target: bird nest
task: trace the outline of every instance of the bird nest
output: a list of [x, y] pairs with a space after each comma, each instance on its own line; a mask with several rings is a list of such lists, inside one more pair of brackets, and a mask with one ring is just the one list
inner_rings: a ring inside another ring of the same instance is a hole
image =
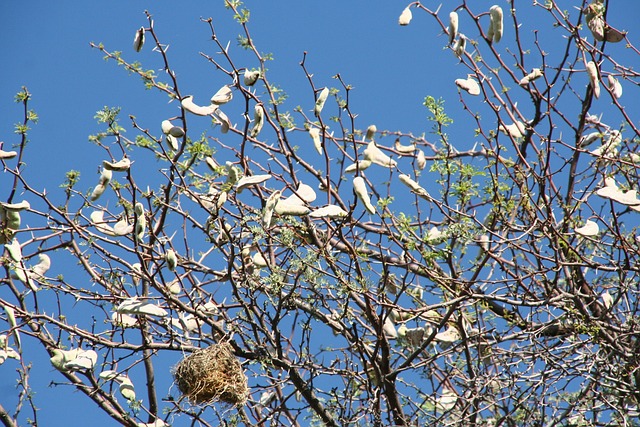
[[173, 376], [180, 392], [191, 402], [195, 404], [205, 404], [220, 401], [233, 405], [241, 406], [246, 403], [249, 391], [246, 378], [239, 361], [235, 356], [231, 345], [227, 343], [218, 343], [194, 352], [179, 362], [173, 369]]

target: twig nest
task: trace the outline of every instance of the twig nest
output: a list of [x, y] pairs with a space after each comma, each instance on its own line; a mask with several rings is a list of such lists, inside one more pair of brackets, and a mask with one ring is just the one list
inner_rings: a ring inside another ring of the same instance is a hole
[[195, 404], [205, 404], [220, 401], [233, 405], [241, 406], [246, 403], [249, 392], [246, 376], [243, 371], [240, 363], [233, 353], [231, 345], [227, 343], [219, 343], [196, 351], [179, 362], [173, 369], [173, 376], [180, 392]]

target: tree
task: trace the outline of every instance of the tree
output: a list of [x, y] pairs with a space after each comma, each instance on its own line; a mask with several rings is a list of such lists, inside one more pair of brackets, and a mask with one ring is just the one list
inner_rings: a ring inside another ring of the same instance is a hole
[[[63, 393], [79, 392], [117, 422], [129, 426], [196, 425], [636, 425], [640, 397], [637, 216], [638, 128], [627, 93], [638, 85], [638, 73], [629, 65], [638, 53], [628, 34], [616, 29], [606, 1], [564, 10], [557, 1], [507, 7], [460, 4], [450, 11], [412, 2], [400, 13], [399, 25], [409, 25], [413, 14], [428, 16], [431, 36], [444, 31], [442, 59], [456, 64], [459, 105], [426, 95], [431, 130], [428, 134], [383, 130], [359, 121], [349, 102], [358, 94], [339, 73], [334, 87], [319, 87], [304, 55], [299, 66], [310, 83], [304, 106], [288, 110], [285, 92], [269, 80], [269, 55], [261, 53], [251, 35], [249, 13], [238, 1], [225, 1], [242, 34], [237, 41], [247, 51], [236, 61], [210, 18], [204, 20], [217, 54], [202, 53], [223, 83], [207, 103], [205, 94], [184, 94], [160, 24], [149, 13], [145, 24], [135, 32], [134, 51], [152, 52], [145, 65], [99, 43], [91, 46], [131, 74], [141, 77], [146, 88], [166, 94], [176, 113], [144, 122], [120, 108], [106, 107], [96, 113], [99, 128], [89, 139], [104, 152], [97, 177], [86, 179], [70, 169], [60, 192], [44, 192], [29, 183], [23, 161], [30, 127], [37, 119], [27, 87], [15, 97], [25, 113], [13, 148], [3, 150], [2, 233], [4, 275], [1, 280], [3, 374], [16, 369], [16, 395], [1, 399], [0, 416], [5, 426], [39, 423], [37, 394], [30, 386], [31, 363], [40, 356], [24, 350], [35, 343], [50, 356], [52, 383]], [[476, 144], [462, 152], [449, 134], [457, 132]], [[464, 111], [452, 123], [451, 109]]]

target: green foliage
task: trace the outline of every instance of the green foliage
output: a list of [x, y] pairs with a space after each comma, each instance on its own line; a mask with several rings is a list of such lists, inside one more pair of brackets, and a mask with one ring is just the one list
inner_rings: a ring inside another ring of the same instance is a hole
[[271, 104], [276, 105], [280, 105], [284, 103], [288, 97], [288, 96], [285, 91], [276, 85], [272, 84], [271, 85], [271, 91], [273, 95], [274, 99], [271, 102]]
[[440, 126], [447, 126], [453, 123], [453, 119], [450, 118], [445, 112], [444, 106], [445, 100], [441, 98], [436, 99], [431, 96], [427, 96], [424, 101], [423, 105], [427, 107], [427, 108], [431, 114], [428, 118], [429, 121], [433, 121], [439, 126], [434, 128], [434, 132], [439, 133], [440, 131]]
[[79, 182], [80, 178], [80, 172], [76, 170], [71, 170], [65, 173], [65, 175], [66, 179], [64, 183], [60, 185], [61, 188], [65, 188], [69, 190]]
[[135, 139], [135, 145], [141, 148], [152, 148], [156, 145], [155, 141], [152, 140], [142, 135], [137, 135]]
[[117, 122], [117, 119], [121, 109], [120, 107], [112, 107], [104, 106], [102, 110], [97, 111], [95, 115], [94, 114], [94, 119], [96, 119], [98, 123], [105, 123], [111, 126], [112, 124]]
[[31, 97], [31, 95], [25, 86], [23, 86], [21, 90], [15, 95], [14, 100], [17, 103], [26, 103]]

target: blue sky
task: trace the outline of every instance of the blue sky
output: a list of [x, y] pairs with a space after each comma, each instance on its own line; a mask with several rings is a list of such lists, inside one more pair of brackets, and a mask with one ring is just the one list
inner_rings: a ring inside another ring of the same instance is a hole
[[[216, 30], [230, 41], [230, 49], [237, 52], [236, 37], [240, 30], [220, 1], [184, 1], [176, 8], [176, 2], [111, 1], [107, 3], [34, 1], [27, 7], [18, 2], [5, 2], [0, 8], [0, 23], [3, 32], [0, 55], [9, 59], [3, 68], [0, 84], [0, 140], [5, 142], [5, 149], [18, 140], [13, 133], [13, 125], [21, 119], [22, 110], [12, 101], [16, 92], [25, 85], [33, 95], [30, 107], [38, 113], [39, 121], [29, 133], [30, 145], [26, 153], [26, 175], [35, 185], [54, 193], [69, 169], [80, 170], [85, 186], [92, 186], [103, 153], [88, 141], [88, 136], [101, 130], [93, 117], [104, 105], [122, 107], [123, 124], [128, 127], [128, 115], [133, 114], [142, 120], [155, 121], [178, 108], [176, 102], [168, 106], [166, 97], [144, 89], [139, 78], [131, 76], [111, 62], [105, 62], [101, 53], [89, 46], [89, 42], [103, 43], [108, 50], [121, 50], [126, 61], [140, 60], [145, 65], [155, 57], [147, 45], [139, 55], [131, 49], [134, 31], [147, 23], [144, 13], [145, 8], [154, 16], [156, 30], [170, 46], [169, 53], [184, 91], [205, 97], [223, 84], [198, 52], [214, 53], [208, 26], [198, 18], [213, 16]], [[410, 131], [419, 134], [427, 130], [426, 109], [420, 105], [427, 94], [446, 97], [456, 94], [455, 86], [434, 79], [429, 56], [442, 53], [445, 37], [433, 37], [433, 29], [426, 27], [427, 17], [416, 12], [413, 25], [402, 28], [397, 25], [397, 18], [404, 6], [401, 2], [382, 2], [372, 7], [369, 1], [342, 1], [312, 2], [283, 1], [279, 2], [249, 2], [252, 34], [261, 52], [272, 52], [276, 60], [268, 63], [270, 79], [283, 87], [290, 96], [289, 109], [301, 104], [312, 109], [313, 100], [307, 80], [299, 65], [304, 51], [308, 52], [307, 65], [318, 86], [339, 86], [332, 76], [339, 72], [346, 82], [355, 87], [351, 108], [359, 114], [358, 127], [365, 128], [373, 122], [381, 129]], [[84, 396], [66, 389], [47, 387], [53, 378], [60, 380], [43, 349], [26, 341], [27, 349], [34, 361], [31, 381], [40, 407], [39, 420], [46, 426], [112, 425], [110, 419], [92, 407]], [[161, 377], [180, 357], [175, 354], [157, 364], [160, 397], [170, 384]], [[6, 364], [0, 372], [0, 396], [15, 394], [13, 375], [8, 375]], [[0, 189], [9, 182], [7, 174], [0, 174]], [[443, 52], [453, 65], [449, 52]]]
[[[198, 18], [212, 16], [217, 30], [231, 42], [231, 49], [239, 50], [235, 41], [239, 28], [219, 1], [185, 2], [177, 9], [169, 2], [133, 2], [115, 1], [100, 7], [87, 3], [66, 2], [62, 3], [35, 2], [28, 12], [16, 2], [3, 5], [0, 20], [5, 33], [0, 51], [5, 58], [12, 58], [0, 84], [0, 108], [5, 118], [0, 125], [1, 137], [9, 144], [13, 124], [20, 119], [21, 112], [13, 103], [13, 97], [23, 84], [34, 95], [31, 107], [39, 113], [40, 121], [30, 134], [30, 139], [38, 144], [38, 156], [61, 161], [47, 164], [53, 176], [63, 177], [70, 164], [80, 169], [84, 176], [95, 173], [95, 169], [62, 160], [71, 153], [88, 156], [99, 151], [87, 142], [87, 136], [96, 131], [94, 113], [105, 105], [123, 107], [123, 117], [133, 113], [138, 117], [162, 111], [166, 98], [143, 88], [139, 79], [129, 76], [112, 62], [105, 63], [100, 52], [89, 47], [89, 42], [102, 42], [109, 50], [121, 50], [128, 61], [139, 60], [146, 65], [154, 55], [147, 49], [137, 55], [130, 49], [135, 28], [147, 23], [143, 12], [146, 8], [153, 14], [159, 34], [170, 44], [169, 53], [185, 91], [204, 96], [218, 86], [211, 68], [198, 52], [212, 53], [208, 27]], [[404, 6], [402, 2], [384, 2], [373, 7], [366, 1], [309, 3], [288, 1], [276, 3], [250, 2], [252, 34], [261, 52], [272, 52], [276, 60], [268, 63], [272, 80], [283, 87], [290, 96], [289, 108], [309, 102], [309, 85], [299, 65], [304, 51], [308, 52], [307, 65], [318, 86], [339, 86], [332, 76], [340, 72], [346, 82], [354, 86], [352, 105], [359, 115], [358, 124], [362, 129], [375, 122], [379, 129], [410, 131], [419, 134], [426, 130], [426, 110], [420, 106], [426, 95], [450, 97], [458, 92], [447, 76], [433, 71], [435, 55], [443, 55], [450, 66], [455, 64], [449, 52], [443, 52], [444, 36], [434, 37], [434, 29], [427, 26], [428, 17], [416, 12], [412, 26], [402, 27], [397, 26], [397, 16]], [[36, 150], [30, 150], [26, 159], [37, 166]], [[24, 31], [26, 19], [29, 30]]]
[[[22, 112], [12, 99], [21, 86], [26, 86], [34, 96], [30, 106], [41, 118], [29, 134], [26, 176], [36, 184], [54, 193], [69, 169], [80, 170], [87, 186], [94, 182], [102, 151], [89, 143], [87, 137], [100, 129], [92, 116], [104, 106], [121, 106], [124, 126], [129, 128], [128, 115], [133, 114], [145, 123], [158, 123], [168, 114], [175, 114], [177, 103], [167, 104], [166, 96], [145, 90], [139, 78], [129, 75], [112, 62], [105, 62], [98, 50], [90, 48], [89, 42], [103, 43], [108, 50], [121, 50], [126, 61], [140, 60], [146, 68], [152, 68], [156, 57], [147, 46], [140, 54], [131, 49], [135, 29], [146, 25], [145, 8], [154, 16], [155, 27], [162, 40], [170, 44], [169, 53], [184, 93], [192, 93], [204, 99], [226, 82], [221, 80], [199, 52], [215, 54], [208, 27], [198, 19], [211, 17], [221, 40], [229, 40], [232, 53], [242, 54], [235, 41], [240, 29], [220, 1], [133, 1], [116, 0], [102, 3], [69, 1], [4, 2], [0, 7], [0, 57], [4, 59], [0, 78], [0, 139], [7, 149], [18, 140], [13, 133], [13, 124], [21, 119]], [[412, 132], [417, 135], [429, 132], [428, 112], [422, 105], [425, 95], [446, 99], [447, 112], [454, 118], [454, 126], [447, 130], [455, 147], [463, 151], [474, 146], [473, 124], [462, 110], [453, 80], [468, 73], [445, 47], [447, 37], [439, 33], [430, 17], [415, 9], [412, 24], [405, 28], [397, 25], [398, 16], [407, 3], [399, 1], [372, 2], [363, 0], [307, 2], [287, 0], [275, 2], [246, 1], [251, 12], [250, 29], [260, 52], [273, 52], [275, 60], [268, 64], [270, 80], [281, 86], [288, 94], [287, 109], [302, 105], [307, 111], [312, 108], [313, 98], [306, 78], [299, 64], [306, 50], [307, 66], [317, 86], [339, 86], [332, 76], [338, 73], [353, 87], [351, 107], [358, 115], [356, 127], [363, 129], [374, 122], [380, 130]], [[43, 386], [37, 387], [41, 421], [48, 426], [108, 425], [106, 416], [83, 404], [85, 398], [79, 394], [63, 393], [46, 387], [54, 373], [42, 348], [30, 347], [34, 355], [34, 382]], [[614, 2], [609, 15], [619, 29], [631, 29], [640, 14], [640, 5], [634, 0]], [[0, 396], [13, 392], [13, 384], [6, 384], [7, 366], [0, 368]], [[81, 417], [61, 422], [76, 407], [87, 408]], [[7, 174], [0, 174], [0, 199], [9, 181]], [[638, 102], [628, 104], [630, 115], [638, 117]], [[171, 366], [176, 360], [165, 360], [158, 367], [158, 372]], [[471, 105], [483, 102], [478, 98], [469, 101]], [[624, 45], [613, 47], [622, 53]]]

